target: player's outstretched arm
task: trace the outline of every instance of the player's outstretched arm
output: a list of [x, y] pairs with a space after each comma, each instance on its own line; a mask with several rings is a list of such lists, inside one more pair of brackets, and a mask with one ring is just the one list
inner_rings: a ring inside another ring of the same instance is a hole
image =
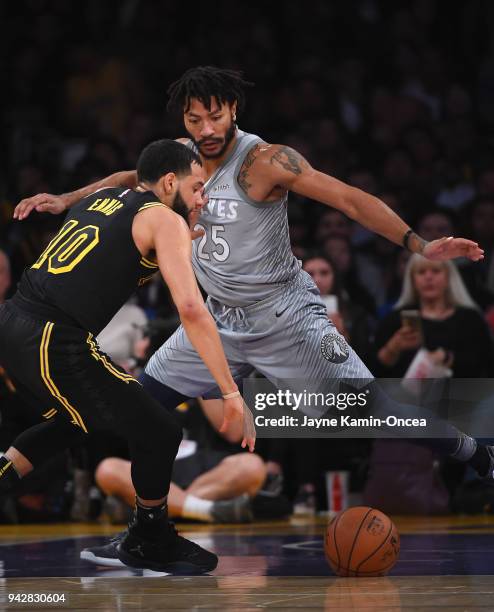
[[89, 185], [69, 193], [58, 195], [43, 193], [24, 199], [18, 204], [14, 210], [13, 216], [15, 219], [22, 220], [28, 217], [30, 213], [34, 210], [38, 212], [48, 212], [52, 214], [59, 214], [68, 209], [81, 199], [102, 188], [122, 186], [133, 188], [137, 185], [137, 181], [136, 170], [130, 171], [122, 171], [113, 174]]
[[[216, 326], [212, 317], [206, 308], [193, 271], [191, 260], [191, 243], [189, 229], [183, 219], [169, 209], [162, 207], [155, 207], [139, 213], [133, 227], [134, 240], [142, 252], [143, 245], [148, 236], [147, 248], [155, 250], [162, 275], [169, 289], [188, 338], [212, 374], [223, 396], [238, 393], [238, 388], [231, 375]], [[223, 400], [223, 421], [220, 431], [225, 431], [231, 422], [243, 419], [244, 411], [242, 397], [238, 396]], [[255, 439], [251, 438], [242, 442], [249, 445], [250, 451], [254, 450]]]
[[258, 172], [267, 182], [267, 188], [273, 189], [278, 186], [335, 208], [370, 230], [401, 246], [405, 246], [413, 252], [417, 252], [430, 259], [449, 259], [462, 256], [477, 261], [483, 258], [483, 251], [476, 242], [460, 238], [446, 237], [429, 243], [410, 230], [408, 225], [380, 199], [351, 186], [335, 178], [316, 170], [294, 149], [283, 145], [272, 145], [262, 149], [257, 158], [258, 164]]

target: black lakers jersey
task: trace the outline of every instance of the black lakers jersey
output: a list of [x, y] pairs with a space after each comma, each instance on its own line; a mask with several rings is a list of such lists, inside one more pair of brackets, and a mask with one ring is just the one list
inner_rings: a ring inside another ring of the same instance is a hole
[[158, 269], [158, 264], [141, 255], [132, 239], [132, 226], [135, 215], [140, 211], [161, 204], [153, 192], [139, 192], [120, 187], [100, 190], [76, 204], [69, 212], [60, 230], [34, 264], [24, 271], [19, 287], [21, 296], [33, 302], [53, 307], [66, 315], [81, 327], [97, 335], [137, 288], [151, 278]]

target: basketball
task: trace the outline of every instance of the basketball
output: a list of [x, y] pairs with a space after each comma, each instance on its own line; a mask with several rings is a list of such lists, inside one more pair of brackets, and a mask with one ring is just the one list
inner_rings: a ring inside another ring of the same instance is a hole
[[350, 508], [339, 513], [327, 527], [324, 545], [326, 558], [333, 571], [338, 575], [344, 577], [372, 577], [386, 575], [392, 568], [398, 559], [400, 547], [400, 540], [398, 532], [394, 524], [388, 516], [376, 509], [364, 506]]

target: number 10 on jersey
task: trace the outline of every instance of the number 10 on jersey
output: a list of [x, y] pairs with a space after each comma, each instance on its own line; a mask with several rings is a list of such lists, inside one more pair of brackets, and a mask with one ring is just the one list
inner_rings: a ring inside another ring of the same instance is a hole
[[71, 220], [66, 223], [63, 226], [40, 256], [38, 260], [31, 266], [34, 269], [40, 269], [46, 261], [47, 263], [47, 271], [53, 274], [60, 274], [72, 271], [77, 265], [99, 242], [99, 227], [92, 225], [87, 225], [78, 229], [79, 222], [76, 220]]
[[[230, 247], [228, 243], [220, 234], [225, 231], [225, 227], [222, 225], [211, 225], [211, 235], [208, 237], [208, 228], [201, 224], [196, 224], [193, 230], [203, 230], [204, 234], [200, 239], [197, 250], [197, 255], [200, 259], [207, 260], [211, 260], [211, 255], [216, 261], [223, 262], [230, 256]], [[204, 251], [209, 240], [210, 242], [208, 252]]]

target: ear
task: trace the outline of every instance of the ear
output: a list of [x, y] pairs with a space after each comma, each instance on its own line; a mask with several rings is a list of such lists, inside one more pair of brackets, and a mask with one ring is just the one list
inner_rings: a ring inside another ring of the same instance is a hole
[[237, 105], [237, 101], [235, 100], [231, 105], [231, 112], [233, 121], [236, 121]]
[[164, 193], [167, 195], [171, 195], [175, 191], [175, 187], [178, 180], [175, 173], [169, 172], [160, 178], [160, 181], [159, 181]]

